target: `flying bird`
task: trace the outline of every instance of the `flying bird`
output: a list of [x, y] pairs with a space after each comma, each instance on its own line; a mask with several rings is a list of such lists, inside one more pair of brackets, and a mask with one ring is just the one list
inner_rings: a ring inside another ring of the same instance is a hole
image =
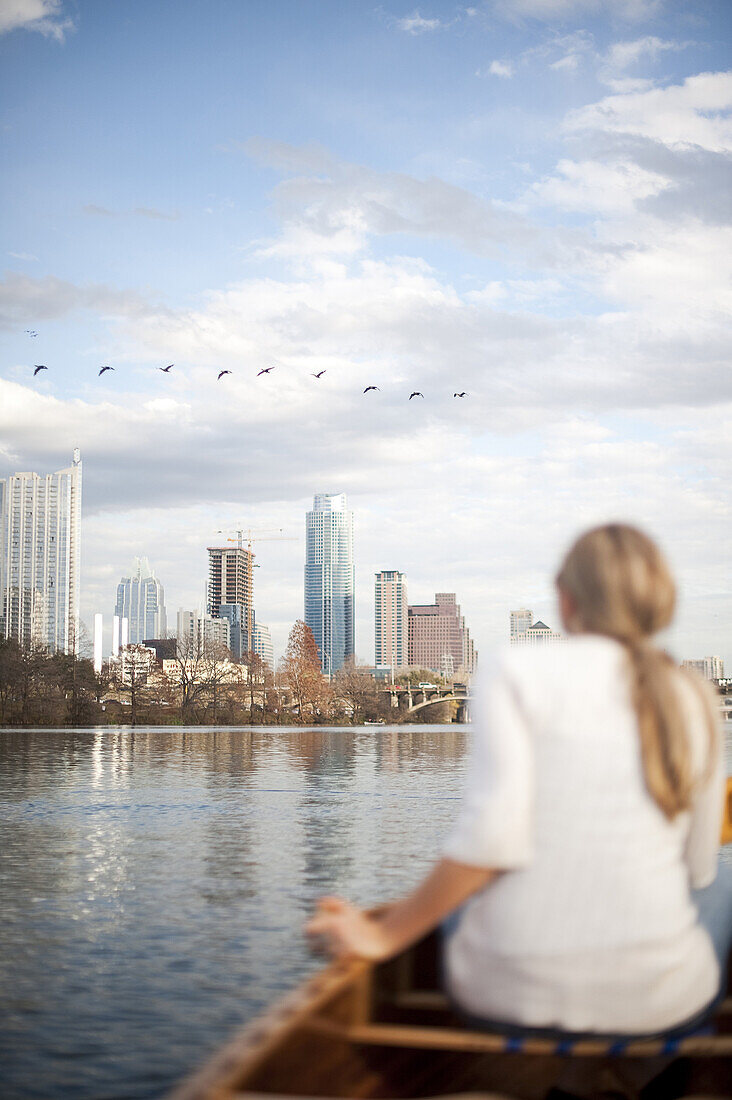
[[463, 398], [468, 395], [466, 391], [462, 391], [464, 392], [454, 392], [453, 397]]
[[35, 369], [34, 370], [34, 378], [40, 371], [44, 370], [46, 370], [49, 368], [45, 365], [34, 365]]
[[218, 374], [217, 380], [221, 380], [221, 378], [225, 375], [233, 373], [229, 370], [221, 370]]
[[100, 376], [106, 371], [114, 370], [115, 368], [111, 366], [106, 365], [101, 367], [98, 373], [98, 376]]
[[165, 367], [159, 367], [158, 369], [165, 373], [169, 372], [170, 370], [174, 365], [173, 362]]
[[325, 368], [319, 372], [315, 373], [311, 372], [313, 377], [317, 379], [321, 378], [324, 373], [326, 373], [326, 372]]
[[418, 391], [413, 391], [410, 395], [409, 400], [410, 400], [415, 397], [420, 397], [424, 398], [424, 394]]
[[38, 333], [34, 330], [25, 330], [25, 333], [29, 335], [31, 337], [37, 337]]
[[267, 374], [272, 370], [274, 369], [274, 366], [269, 366], [271, 367], [261, 369], [258, 373], [257, 377], [261, 376], [263, 374]]
[[367, 387], [366, 387], [363, 392], [365, 394], [370, 391], [373, 390], [379, 390], [379, 386], [372, 385]]

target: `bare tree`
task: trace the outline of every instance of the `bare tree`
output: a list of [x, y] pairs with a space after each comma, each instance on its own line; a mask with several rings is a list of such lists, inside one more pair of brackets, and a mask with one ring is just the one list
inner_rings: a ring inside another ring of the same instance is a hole
[[200, 675], [206, 692], [212, 698], [212, 715], [213, 725], [217, 722], [219, 701], [222, 693], [226, 694], [225, 690], [227, 685], [232, 686], [241, 684], [246, 674], [244, 666], [233, 664], [230, 649], [219, 642], [211, 642], [203, 646], [204, 653], [200, 668]]
[[333, 681], [335, 699], [341, 706], [355, 724], [378, 717], [380, 713], [380, 702], [378, 689], [374, 677], [369, 669], [356, 666], [353, 660], [349, 660], [336, 674]]
[[174, 671], [168, 673], [168, 679], [180, 692], [181, 717], [189, 720], [204, 690], [203, 668], [205, 660], [205, 645], [200, 637], [186, 637], [176, 639]]
[[118, 694], [129, 693], [131, 710], [130, 715], [132, 727], [137, 724], [138, 708], [152, 668], [155, 661], [154, 652], [143, 645], [135, 643], [126, 646], [120, 649], [119, 657], [114, 661], [111, 670], [111, 679]]
[[324, 702], [325, 690], [325, 682], [321, 670], [320, 660], [316, 643], [312, 631], [302, 620], [297, 620], [290, 631], [284, 662], [284, 672], [286, 681], [292, 693], [298, 709], [298, 714], [302, 719], [308, 707], [313, 716], [319, 712]]

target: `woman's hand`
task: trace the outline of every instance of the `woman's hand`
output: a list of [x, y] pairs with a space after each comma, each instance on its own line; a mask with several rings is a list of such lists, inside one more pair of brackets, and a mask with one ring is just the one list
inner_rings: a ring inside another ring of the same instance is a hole
[[390, 958], [414, 943], [439, 924], [447, 914], [458, 908], [473, 894], [486, 888], [500, 872], [491, 869], [462, 864], [443, 857], [411, 895], [382, 908], [377, 917], [372, 917], [343, 899], [327, 896], [318, 902], [315, 916], [305, 926], [306, 934], [321, 942], [325, 950], [337, 958], [355, 956], [374, 961]]
[[356, 956], [373, 961], [380, 961], [388, 957], [392, 952], [389, 940], [379, 919], [371, 917], [347, 901], [334, 897], [326, 897], [319, 900], [315, 914], [305, 926], [307, 935], [320, 943], [327, 952], [336, 958]]

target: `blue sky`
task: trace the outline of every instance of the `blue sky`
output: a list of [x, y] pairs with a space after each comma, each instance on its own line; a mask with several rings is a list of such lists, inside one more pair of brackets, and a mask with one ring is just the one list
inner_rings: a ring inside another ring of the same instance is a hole
[[[372, 575], [380, 568], [403, 568], [415, 602], [453, 588], [483, 651], [507, 636], [508, 610], [525, 603], [556, 624], [549, 580], [561, 550], [583, 524], [628, 517], [657, 534], [680, 575], [683, 602], [670, 643], [680, 657], [720, 652], [732, 663], [729, 466], [730, 159], [732, 151], [731, 5], [722, 0], [489, 0], [474, 4], [379, 5], [320, 2], [70, 2], [62, 0], [0, 0], [3, 282], [0, 288], [0, 473], [64, 466], [76, 444], [86, 460], [82, 616], [111, 611], [115, 586], [134, 554], [147, 554], [166, 588], [169, 614], [202, 599], [206, 546], [222, 526], [282, 527], [299, 542], [260, 545], [256, 607], [280, 647], [302, 607], [302, 516], [314, 491], [346, 491], [356, 514], [359, 655], [372, 656]], [[412, 387], [425, 392], [425, 401], [407, 402]], [[35, 361], [50, 367], [34, 380]]]

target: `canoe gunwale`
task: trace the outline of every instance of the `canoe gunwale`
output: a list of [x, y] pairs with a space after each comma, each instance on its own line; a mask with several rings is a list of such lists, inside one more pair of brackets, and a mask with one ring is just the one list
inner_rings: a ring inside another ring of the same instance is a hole
[[339, 994], [360, 983], [371, 968], [371, 964], [360, 959], [332, 963], [279, 1000], [271, 1009], [240, 1030], [226, 1045], [221, 1048], [196, 1072], [168, 1095], [168, 1100], [225, 1100], [239, 1094], [249, 1096], [257, 1095], [241, 1089], [240, 1080], [249, 1075], [287, 1039], [289, 1033], [302, 1028], [308, 1029], [328, 1022], [318, 1020], [318, 1013], [324, 1005]]

